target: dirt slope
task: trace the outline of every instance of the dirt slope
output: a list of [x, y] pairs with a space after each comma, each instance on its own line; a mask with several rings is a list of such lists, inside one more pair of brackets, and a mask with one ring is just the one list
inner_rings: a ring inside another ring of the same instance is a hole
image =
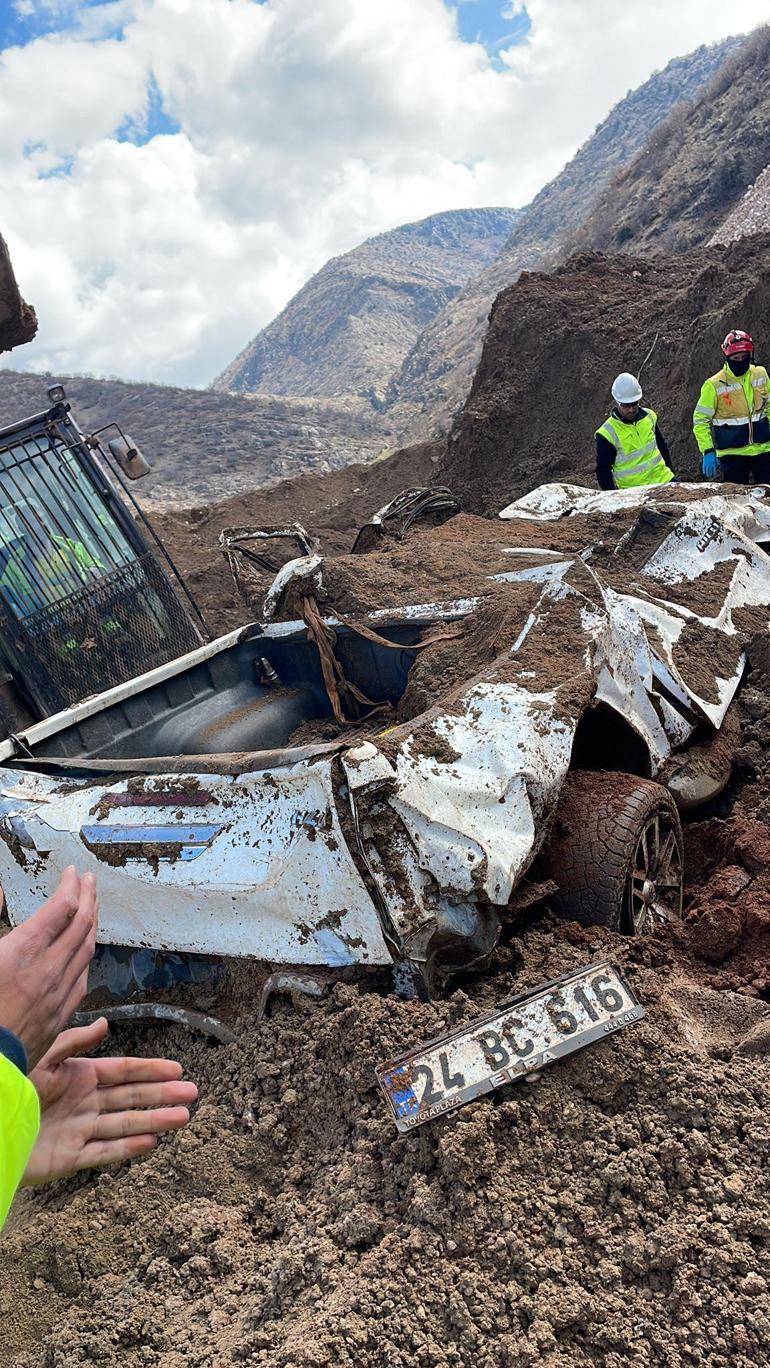
[[[240, 526], [280, 526], [299, 521], [319, 542], [324, 554], [339, 554], [349, 551], [358, 528], [376, 511], [407, 486], [436, 483], [438, 464], [443, 453], [441, 444], [426, 444], [398, 452], [370, 465], [355, 464], [340, 470], [283, 481], [267, 489], [255, 490], [211, 505], [203, 504], [177, 511], [156, 512], [152, 519], [217, 635], [254, 616], [236, 593], [218, 544], [222, 528]], [[265, 576], [265, 590], [272, 576]]]
[[[703, 380], [719, 368], [721, 339], [732, 325], [754, 330], [760, 361], [767, 361], [770, 344], [762, 329], [770, 304], [770, 236], [764, 233], [731, 245], [675, 256], [632, 257], [583, 254], [551, 275], [528, 273], [496, 299], [481, 360], [469, 397], [452, 430], [441, 475], [472, 511], [490, 513], [539, 484], [555, 479], [593, 485], [595, 458], [593, 434], [610, 409], [610, 382], [621, 369], [636, 373], [652, 345], [656, 344], [642, 376], [647, 402], [657, 411], [679, 475], [696, 477], [699, 468], [690, 419]], [[539, 343], [534, 351], [527, 340], [536, 335]]]

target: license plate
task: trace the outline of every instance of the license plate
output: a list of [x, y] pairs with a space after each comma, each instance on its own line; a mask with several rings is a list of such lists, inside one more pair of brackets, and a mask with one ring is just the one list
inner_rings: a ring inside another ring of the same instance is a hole
[[615, 967], [603, 961], [561, 977], [506, 1002], [493, 1013], [469, 1025], [425, 1043], [398, 1058], [381, 1064], [376, 1071], [399, 1131], [406, 1132], [499, 1087], [542, 1069], [556, 1060], [640, 1020], [646, 1014], [627, 983]]

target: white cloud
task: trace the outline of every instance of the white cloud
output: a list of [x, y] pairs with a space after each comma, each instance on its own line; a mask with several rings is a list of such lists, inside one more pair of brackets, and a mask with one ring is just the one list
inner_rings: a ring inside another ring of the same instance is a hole
[[[744, 13], [717, 0], [682, 0], [672, 10], [664, 0], [621, 6], [614, 0], [529, 0], [530, 41], [504, 54], [507, 69], [495, 69], [482, 46], [459, 41], [454, 10], [439, 0], [128, 0], [79, 9], [69, 0], [43, 0], [79, 23], [0, 56], [0, 175], [6, 194], [3, 224], [24, 293], [39, 310], [40, 338], [5, 364], [205, 384], [324, 261], [374, 233], [443, 209], [475, 205], [525, 203], [563, 164], [618, 99], [677, 54], [770, 16], [770, 0]], [[172, 129], [136, 146], [117, 131], [157, 126], [159, 98]]]

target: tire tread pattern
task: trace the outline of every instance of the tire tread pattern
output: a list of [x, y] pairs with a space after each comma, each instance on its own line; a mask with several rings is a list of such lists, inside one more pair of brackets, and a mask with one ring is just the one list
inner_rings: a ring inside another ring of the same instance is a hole
[[621, 929], [623, 902], [630, 866], [642, 828], [656, 812], [664, 815], [677, 834], [681, 853], [682, 841], [680, 820], [674, 801], [664, 786], [636, 776], [614, 772], [570, 771], [562, 790], [547, 853], [548, 873], [558, 885], [558, 894], [550, 901], [559, 914], [587, 925], [596, 925], [615, 930]]

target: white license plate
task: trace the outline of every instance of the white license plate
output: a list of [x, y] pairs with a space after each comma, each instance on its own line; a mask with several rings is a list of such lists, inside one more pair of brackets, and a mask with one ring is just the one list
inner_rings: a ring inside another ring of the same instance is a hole
[[537, 1071], [558, 1059], [640, 1020], [646, 1014], [628, 984], [614, 967], [603, 961], [567, 975], [508, 1001], [487, 1017], [417, 1047], [397, 1059], [381, 1064], [376, 1071], [399, 1131], [406, 1132], [492, 1090]]

